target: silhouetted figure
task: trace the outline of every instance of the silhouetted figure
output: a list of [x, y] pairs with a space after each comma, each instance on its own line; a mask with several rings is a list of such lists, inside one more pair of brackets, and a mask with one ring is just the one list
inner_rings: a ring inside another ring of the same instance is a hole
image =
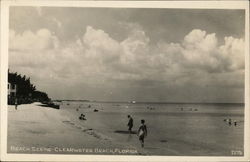
[[15, 110], [17, 110], [18, 102], [16, 97], [15, 100]]
[[79, 118], [81, 120], [86, 120], [86, 119], [84, 114], [81, 114]]
[[144, 139], [147, 135], [147, 128], [145, 124], [145, 120], [141, 120], [141, 125], [138, 130], [138, 133], [139, 139], [141, 143], [141, 147], [144, 147]]
[[235, 119], [234, 124], [234, 126], [237, 126], [237, 121]]
[[130, 134], [132, 131], [133, 123], [133, 119], [129, 114], [128, 116], [129, 120], [127, 126], [129, 127], [128, 130]]
[[232, 120], [230, 118], [228, 123], [231, 127], [232, 123]]

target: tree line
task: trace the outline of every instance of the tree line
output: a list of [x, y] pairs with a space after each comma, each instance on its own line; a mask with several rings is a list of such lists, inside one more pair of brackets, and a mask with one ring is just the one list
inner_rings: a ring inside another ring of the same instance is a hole
[[13, 73], [8, 70], [8, 83], [9, 83], [16, 86], [16, 93], [8, 96], [8, 104], [15, 104], [16, 99], [18, 103], [19, 104], [23, 104], [35, 102], [49, 102], [50, 100], [50, 99], [46, 93], [36, 90], [36, 86], [31, 83], [30, 78], [25, 75], [18, 74], [17, 72]]

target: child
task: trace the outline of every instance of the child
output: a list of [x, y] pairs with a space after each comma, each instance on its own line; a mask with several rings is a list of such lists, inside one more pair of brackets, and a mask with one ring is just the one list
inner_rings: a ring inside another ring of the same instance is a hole
[[145, 121], [146, 120], [141, 120], [141, 124], [142, 124], [139, 128], [138, 133], [139, 139], [141, 143], [141, 147], [144, 147], [144, 139], [147, 135], [147, 128], [145, 124], [144, 125]]

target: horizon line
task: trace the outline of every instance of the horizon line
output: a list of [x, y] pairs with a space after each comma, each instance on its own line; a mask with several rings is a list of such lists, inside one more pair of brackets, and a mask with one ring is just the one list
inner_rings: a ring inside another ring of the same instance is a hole
[[156, 103], [169, 104], [245, 104], [245, 102], [189, 102], [173, 101], [106, 101], [96, 100], [80, 99], [54, 99], [51, 101], [76, 101], [91, 102], [95, 102], [112, 103], [134, 103], [132, 104], [139, 103], [154, 103], [152, 104]]

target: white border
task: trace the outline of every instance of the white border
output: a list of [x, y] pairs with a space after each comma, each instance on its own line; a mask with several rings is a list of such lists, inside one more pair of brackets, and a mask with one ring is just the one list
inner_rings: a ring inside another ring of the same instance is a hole
[[[8, 9], [2, 2], [1, 4], [1, 53], [0, 57], [1, 65], [0, 71], [1, 70], [0, 86], [1, 90], [1, 99], [0, 97], [1, 103], [1, 107], [0, 105], [1, 111], [1, 147], [0, 145], [1, 153], [1, 160], [3, 159], [2, 156], [5, 150], [5, 147], [7, 139], [7, 110], [6, 112], [7, 104], [7, 88], [3, 88], [6, 87], [7, 87], [7, 72], [6, 67], [8, 70], [8, 40], [8, 32], [10, 30], [6, 30], [4, 29], [8, 29], [8, 20]], [[8, 31], [7, 32], [3, 32], [6, 31]]]
[[[249, 161], [249, 146], [250, 142], [249, 129], [249, 119], [250, 115], [249, 106], [249, 34], [249, 1], [46, 1], [16, 0], [14, 1], [2, 1], [1, 4], [1, 52], [0, 58], [1, 74], [1, 81], [0, 85], [1, 89], [0, 99], [1, 113], [1, 160], [6, 161], [14, 161], [18, 160], [27, 161], [77, 161], [153, 161]], [[215, 156], [211, 157], [207, 156], [124, 156], [114, 155], [116, 156], [108, 155], [62, 155], [40, 154], [7, 154], [7, 88], [2, 88], [7, 86], [8, 52], [8, 51], [9, 11], [9, 6], [40, 6], [63, 7], [96, 7], [123, 8], [163, 8], [208, 9], [245, 9], [245, 74], [245, 111], [244, 144], [244, 157], [239, 157], [227, 156], [229, 157]]]
[[40, 0], [3, 0], [3, 4], [10, 6], [41, 6], [62, 7], [95, 7], [127, 8], [184, 8], [188, 8], [192, 9], [196, 8], [203, 9], [246, 9], [249, 2], [245, 1], [192, 1], [140, 1], [74, 1], [64, 0], [60, 1]]

